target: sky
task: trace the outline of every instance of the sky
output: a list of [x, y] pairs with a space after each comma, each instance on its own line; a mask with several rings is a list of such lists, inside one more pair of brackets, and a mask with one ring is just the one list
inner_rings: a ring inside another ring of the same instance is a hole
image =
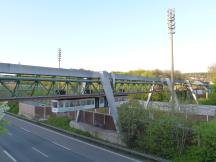
[[209, 66], [216, 63], [216, 0], [111, 0], [0, 0], [0, 62], [7, 63], [53, 67], [58, 67], [57, 52], [58, 48], [62, 48], [62, 59], [61, 68], [85, 69], [99, 71], [124, 71], [140, 69], [152, 70], [151, 69], [169, 70], [171, 66], [170, 59], [170, 43], [167, 24], [167, 8], [175, 8], [176, 18], [176, 32], [174, 35], [174, 53], [175, 69], [184, 72], [203, 72], [207, 71]]

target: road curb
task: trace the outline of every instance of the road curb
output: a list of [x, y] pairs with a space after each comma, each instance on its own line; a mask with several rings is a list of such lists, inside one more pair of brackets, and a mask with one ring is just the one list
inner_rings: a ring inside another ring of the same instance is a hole
[[24, 117], [19, 115], [8, 112], [4, 112], [7, 114], [23, 120], [33, 123], [37, 125], [42, 126], [47, 128], [61, 133], [78, 139], [89, 142], [98, 146], [102, 146], [104, 149], [104, 147], [108, 149], [113, 149], [111, 150], [117, 151], [124, 154], [129, 154], [133, 157], [136, 157], [140, 159], [138, 160], [150, 160], [158, 162], [171, 162], [171, 161], [158, 157], [151, 155], [143, 153], [138, 152], [124, 147], [119, 145], [113, 144], [106, 141], [104, 141], [97, 139], [85, 136], [75, 133], [67, 131], [63, 129], [59, 128], [46, 124], [30, 119]]

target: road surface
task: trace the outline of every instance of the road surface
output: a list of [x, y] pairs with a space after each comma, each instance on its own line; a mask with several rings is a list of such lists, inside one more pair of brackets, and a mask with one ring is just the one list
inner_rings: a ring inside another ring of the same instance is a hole
[[85, 142], [54, 131], [34, 124], [28, 122], [8, 115], [6, 115], [5, 119], [10, 121], [10, 123], [7, 127], [8, 131], [6, 134], [0, 136], [0, 162], [138, 162], [138, 160], [126, 156]]

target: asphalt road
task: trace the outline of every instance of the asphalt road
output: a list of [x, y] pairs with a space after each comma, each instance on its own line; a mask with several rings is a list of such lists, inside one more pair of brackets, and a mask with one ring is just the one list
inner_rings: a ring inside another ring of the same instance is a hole
[[0, 136], [0, 162], [138, 162], [138, 160], [111, 151], [82, 141], [62, 134], [46, 128], [38, 126], [23, 120], [7, 115], [6, 114], [5, 119], [10, 121], [10, 123], [7, 127], [8, 131], [6, 134]]

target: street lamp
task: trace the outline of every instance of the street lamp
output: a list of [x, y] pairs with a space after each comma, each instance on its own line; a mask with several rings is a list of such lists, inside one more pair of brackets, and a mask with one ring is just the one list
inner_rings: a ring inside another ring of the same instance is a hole
[[173, 34], [175, 34], [175, 9], [168, 9], [168, 28], [170, 37], [171, 49], [171, 93], [172, 99], [171, 97], [172, 105], [173, 110], [174, 108], [174, 62], [173, 47]]

